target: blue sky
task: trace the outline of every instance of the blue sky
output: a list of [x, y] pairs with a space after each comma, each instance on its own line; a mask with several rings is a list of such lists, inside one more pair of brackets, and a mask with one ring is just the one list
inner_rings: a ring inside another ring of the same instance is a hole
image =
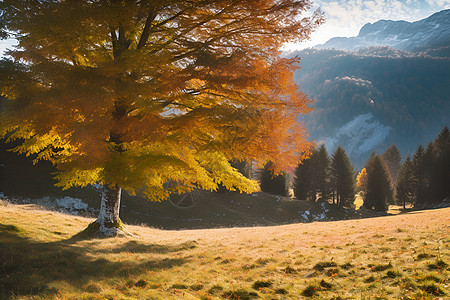
[[[445, 9], [450, 9], [450, 0], [368, 0], [314, 0], [314, 10], [320, 7], [326, 16], [326, 23], [313, 33], [310, 40], [297, 44], [286, 45], [285, 50], [296, 50], [309, 47], [326, 42], [330, 38], [339, 36], [344, 37], [356, 36], [363, 25], [367, 23], [372, 23], [381, 19], [394, 20], [416, 21], [425, 18], [438, 11]], [[0, 54], [8, 47], [11, 47], [11, 41], [0, 41]]]
[[403, 20], [413, 22], [427, 17], [436, 12], [446, 9], [450, 9], [450, 0], [368, 0], [313, 0], [314, 4], [314, 10], [319, 7], [326, 14], [326, 23], [313, 33], [310, 40], [299, 44], [286, 45], [286, 50], [293, 50], [305, 48], [324, 43], [330, 38], [339, 36], [344, 37], [357, 36], [361, 27], [367, 23], [372, 23], [382, 19], [389, 20]]

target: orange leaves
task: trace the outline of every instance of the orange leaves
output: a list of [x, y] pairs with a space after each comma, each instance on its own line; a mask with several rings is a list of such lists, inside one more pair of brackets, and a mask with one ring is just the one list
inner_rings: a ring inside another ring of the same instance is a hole
[[[76, 150], [65, 162], [59, 161], [58, 167], [68, 175], [61, 180], [69, 185], [82, 181], [79, 174], [89, 174], [88, 179], [122, 184], [130, 190], [146, 185], [149, 197], [162, 198], [165, 194], [162, 184], [165, 180], [180, 179], [189, 189], [197, 183], [211, 190], [221, 181], [225, 186], [252, 186], [229, 167], [230, 160], [274, 161], [279, 169], [296, 164], [300, 155], [309, 149], [306, 129], [296, 121], [298, 114], [309, 113], [311, 100], [299, 90], [293, 79], [299, 58], [281, 58], [279, 49], [285, 42], [305, 39], [322, 19], [317, 17], [299, 19], [310, 6], [309, 0], [207, 1], [177, 1], [159, 5], [145, 1], [129, 1], [113, 4], [88, 1], [44, 1], [45, 5], [37, 6], [18, 0], [16, 5], [5, 4], [10, 29], [24, 36], [18, 38], [22, 49], [13, 51], [13, 58], [26, 64], [6, 64], [0, 67], [9, 72], [11, 76], [0, 76], [0, 91], [6, 95], [14, 95], [16, 104], [6, 111], [9, 128], [28, 126], [43, 136], [55, 127], [59, 135], [67, 137], [68, 145]], [[204, 162], [212, 154], [214, 164]], [[69, 181], [70, 173], [76, 179]]]

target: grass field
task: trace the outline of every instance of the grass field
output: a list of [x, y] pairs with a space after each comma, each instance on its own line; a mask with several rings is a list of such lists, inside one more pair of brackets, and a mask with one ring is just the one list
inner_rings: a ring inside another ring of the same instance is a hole
[[167, 231], [141, 226], [126, 226], [131, 235], [110, 239], [81, 240], [75, 235], [85, 228], [92, 219], [66, 215], [39, 209], [31, 205], [14, 205], [0, 201], [0, 299], [240, 299], [448, 299], [450, 292], [449, 284], [450, 242], [450, 209], [431, 210], [378, 218], [264, 227]]

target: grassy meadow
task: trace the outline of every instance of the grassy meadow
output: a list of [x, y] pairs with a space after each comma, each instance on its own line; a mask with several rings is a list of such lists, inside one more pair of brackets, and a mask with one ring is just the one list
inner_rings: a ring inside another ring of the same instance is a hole
[[168, 231], [141, 226], [127, 226], [130, 235], [109, 239], [83, 239], [77, 236], [93, 219], [67, 215], [40, 209], [32, 205], [13, 205], [0, 200], [0, 299], [447, 299], [450, 295], [450, 208], [417, 212], [367, 219], [260, 227]]

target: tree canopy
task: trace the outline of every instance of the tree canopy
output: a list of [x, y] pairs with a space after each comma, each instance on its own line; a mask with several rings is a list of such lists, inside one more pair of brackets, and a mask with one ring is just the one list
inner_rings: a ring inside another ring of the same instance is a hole
[[[221, 184], [228, 188], [248, 192], [255, 190], [257, 185], [230, 166], [230, 161], [253, 160], [260, 162], [275, 161], [277, 170], [296, 163], [308, 144], [306, 140], [307, 132], [296, 120], [297, 115], [309, 112], [311, 100], [299, 90], [292, 77], [300, 58], [282, 58], [279, 48], [285, 43], [303, 40], [324, 20], [320, 11], [307, 18], [301, 15], [313, 5], [309, 0], [214, 1], [210, 0], [178, 1], [121, 1], [115, 0], [45, 1], [14, 0], [1, 2], [1, 36], [12, 35], [18, 40], [18, 47], [9, 53], [11, 59], [1, 61], [0, 91], [8, 100], [1, 115], [0, 137], [23, 142], [15, 151], [35, 156], [37, 160], [48, 160], [57, 166], [59, 185], [65, 188], [100, 183], [115, 190], [123, 188], [132, 193], [142, 191], [143, 195], [154, 200], [166, 199], [170, 191], [185, 192], [197, 187], [212, 190]], [[107, 191], [105, 197], [115, 197], [116, 191]], [[164, 185], [175, 180], [175, 185]]]
[[309, 112], [310, 99], [299, 91], [292, 78], [298, 59], [281, 58], [279, 48], [284, 42], [304, 40], [321, 21], [321, 15], [301, 19], [299, 15], [312, 5], [309, 1], [99, 1], [16, 1], [2, 2], [2, 24], [7, 24], [3, 29], [13, 33], [19, 42], [19, 47], [10, 53], [13, 60], [2, 62], [1, 92], [10, 100], [2, 117], [2, 137], [26, 140], [16, 151], [29, 154], [37, 154], [36, 158], [53, 161], [61, 171], [58, 177], [61, 186], [68, 187], [100, 182], [121, 186], [131, 191], [146, 186], [145, 195], [153, 199], [161, 199], [168, 196], [162, 185], [168, 180], [181, 180], [189, 187], [196, 185], [213, 190], [219, 182], [229, 185], [239, 185], [239, 189], [248, 190], [251, 186], [227, 163], [232, 159], [272, 160], [282, 165], [292, 164], [296, 159], [295, 153], [304, 148], [306, 131], [295, 123], [296, 114]]

